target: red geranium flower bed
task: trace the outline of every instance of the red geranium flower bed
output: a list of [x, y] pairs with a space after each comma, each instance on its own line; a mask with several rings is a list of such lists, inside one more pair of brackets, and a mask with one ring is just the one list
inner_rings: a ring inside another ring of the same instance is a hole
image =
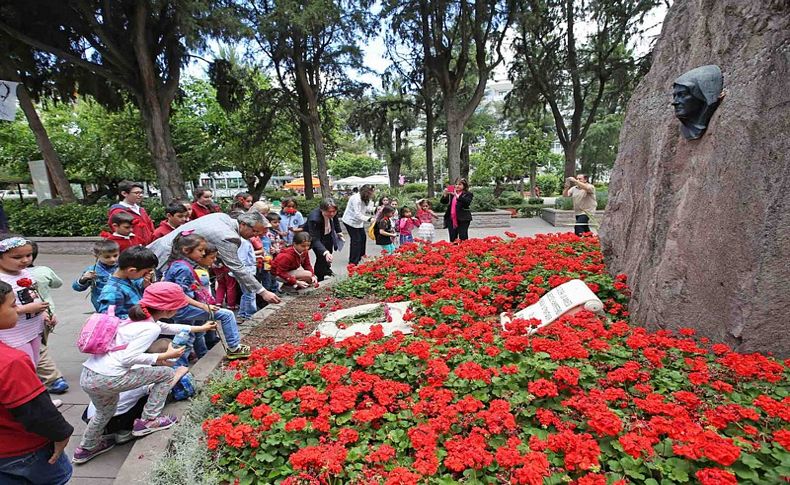
[[[218, 389], [212, 398], [217, 414], [204, 422], [207, 448], [216, 455], [227, 479], [245, 483], [348, 483], [371, 484], [449, 483], [588, 484], [627, 483], [780, 483], [790, 478], [790, 393], [787, 363], [760, 354], [742, 355], [695, 337], [693, 330], [648, 332], [628, 324], [626, 277], [606, 275], [597, 240], [566, 234], [507, 240], [494, 237], [457, 244], [406, 245], [395, 254], [352, 269], [353, 276], [337, 286], [341, 294], [375, 294], [388, 301], [411, 300], [415, 335], [385, 337], [378, 327], [369, 336], [358, 336], [339, 342], [312, 336], [301, 345], [256, 350], [250, 360], [236, 365], [236, 381]], [[608, 319], [584, 312], [560, 320], [528, 338], [524, 330], [529, 322], [516, 320], [501, 332], [497, 314], [532, 304], [553, 287], [575, 278], [581, 278], [605, 301]]]

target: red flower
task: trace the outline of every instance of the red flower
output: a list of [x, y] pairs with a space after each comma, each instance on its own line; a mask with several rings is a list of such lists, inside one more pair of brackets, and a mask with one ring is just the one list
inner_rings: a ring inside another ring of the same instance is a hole
[[725, 470], [716, 468], [706, 468], [698, 470], [695, 474], [695, 476], [699, 481], [701, 485], [737, 485], [738, 482], [735, 475]]
[[236, 398], [236, 402], [237, 402], [243, 406], [250, 406], [254, 403], [256, 396], [253, 390], [247, 389], [242, 391], [238, 394]]
[[21, 278], [15, 282], [17, 285], [24, 288], [28, 288], [32, 287], [34, 283], [31, 279], [27, 278]]
[[773, 436], [774, 441], [779, 444], [787, 450], [790, 451], [790, 430], [783, 429], [775, 432]]
[[538, 380], [528, 383], [528, 391], [538, 397], [556, 397], [558, 394], [558, 389], [556, 385], [552, 382], [545, 379], [538, 379]]

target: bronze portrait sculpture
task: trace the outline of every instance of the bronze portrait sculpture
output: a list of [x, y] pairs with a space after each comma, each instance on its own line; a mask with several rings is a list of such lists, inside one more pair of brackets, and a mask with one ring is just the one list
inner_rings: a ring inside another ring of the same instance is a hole
[[715, 65], [705, 65], [688, 71], [675, 80], [673, 86], [673, 103], [675, 115], [682, 123], [681, 130], [682, 135], [688, 140], [698, 139], [703, 135], [713, 114], [718, 106], [722, 97], [723, 81], [722, 73], [719, 67]]

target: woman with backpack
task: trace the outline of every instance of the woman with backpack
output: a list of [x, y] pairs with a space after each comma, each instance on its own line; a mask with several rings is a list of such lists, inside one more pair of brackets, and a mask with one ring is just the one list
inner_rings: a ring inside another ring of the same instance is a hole
[[[142, 436], [171, 427], [178, 420], [174, 416], [160, 416], [175, 373], [171, 365], [184, 353], [184, 347], [174, 348], [171, 344], [165, 352], [156, 354], [145, 352], [160, 334], [174, 335], [181, 331], [202, 332], [216, 329], [216, 322], [206, 323], [200, 326], [193, 326], [164, 323], [158, 320], [173, 317], [180, 309], [189, 304], [186, 296], [179, 285], [169, 282], [153, 283], [145, 289], [142, 299], [129, 309], [129, 320], [119, 321], [110, 315], [105, 315], [106, 321], [92, 325], [93, 331], [89, 331], [91, 320], [86, 324], [80, 337], [80, 348], [94, 353], [83, 365], [80, 385], [96, 406], [96, 414], [87, 426], [79, 446], [75, 449], [72, 461], [76, 464], [84, 463], [116, 446], [114, 439], [101, 434], [115, 412], [121, 392], [153, 384], [141, 419], [135, 420], [132, 432], [133, 436]], [[97, 329], [116, 328], [114, 337]]]

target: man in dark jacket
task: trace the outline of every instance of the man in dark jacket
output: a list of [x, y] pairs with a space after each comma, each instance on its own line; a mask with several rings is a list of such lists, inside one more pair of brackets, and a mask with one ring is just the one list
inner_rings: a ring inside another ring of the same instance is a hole
[[464, 240], [468, 239], [468, 230], [473, 217], [470, 208], [473, 199], [473, 195], [469, 190], [469, 185], [466, 179], [458, 179], [455, 185], [447, 188], [440, 200], [443, 204], [447, 204], [447, 209], [444, 215], [444, 223], [448, 230], [450, 241], [453, 242], [457, 239]]
[[325, 198], [320, 203], [319, 207], [313, 210], [307, 217], [307, 229], [311, 237], [313, 250], [316, 256], [315, 275], [318, 281], [322, 281], [326, 277], [334, 276], [331, 267], [334, 249], [340, 250], [344, 243], [344, 238], [337, 213], [338, 209], [337, 204], [332, 198]]

